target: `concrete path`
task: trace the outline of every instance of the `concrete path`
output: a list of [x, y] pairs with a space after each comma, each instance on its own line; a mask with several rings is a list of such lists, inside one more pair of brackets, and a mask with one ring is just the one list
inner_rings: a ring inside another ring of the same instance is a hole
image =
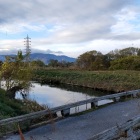
[[[130, 119], [140, 114], [140, 99], [134, 99], [129, 101], [123, 102], [119, 102], [108, 106], [89, 113], [82, 115], [73, 117], [69, 117], [54, 123], [55, 126], [53, 126], [50, 124], [37, 128], [25, 133], [24, 136], [25, 136], [25, 140], [31, 140], [31, 136], [32, 137], [36, 140], [85, 140], [90, 138], [94, 135], [105, 130], [110, 128], [116, 125], [116, 124], [120, 124], [125, 122]], [[5, 140], [20, 140], [19, 136], [18, 135], [14, 135], [9, 137], [5, 137]], [[56, 127], [54, 132], [53, 127]]]

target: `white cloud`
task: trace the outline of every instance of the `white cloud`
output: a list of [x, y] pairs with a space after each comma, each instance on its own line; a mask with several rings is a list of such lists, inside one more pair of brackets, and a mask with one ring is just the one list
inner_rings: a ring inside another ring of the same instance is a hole
[[46, 26], [44, 25], [40, 25], [42, 24], [38, 25], [23, 23], [15, 24], [17, 23], [14, 24], [3, 24], [5, 25], [1, 24], [0, 27], [0, 32], [6, 33], [4, 32], [6, 32], [10, 34], [15, 34], [23, 32], [34, 31], [38, 32], [42, 31], [47, 30]]
[[[134, 47], [139, 47], [140, 49], [140, 40], [134, 40], [136, 41], [128, 40], [123, 40], [117, 41], [119, 40], [114, 40], [100, 39], [87, 42], [82, 43], [64, 44], [46, 44], [45, 41], [47, 40], [43, 39], [39, 39], [35, 40], [32, 40], [32, 42], [31, 49], [32, 53], [52, 53], [58, 55], [66, 55], [72, 57], [77, 57], [81, 54], [88, 51], [95, 50], [102, 52], [104, 55], [112, 50], [124, 48], [133, 46]], [[25, 50], [25, 47], [23, 43], [23, 40], [3, 40], [2, 42], [1, 40], [0, 50], [0, 54], [17, 54], [17, 52], [18, 50], [22, 50], [24, 54]]]
[[129, 8], [125, 8], [120, 11], [119, 12], [116, 16], [115, 14], [115, 17], [117, 21], [117, 23], [111, 27], [113, 33], [120, 35], [118, 34], [124, 34], [131, 33], [137, 30], [134, 29], [137, 28], [139, 25], [136, 24], [136, 20], [138, 19], [137, 15], [138, 16], [135, 10], [133, 10], [130, 6]]
[[[140, 28], [139, 21], [140, 23], [140, 13], [139, 6], [135, 5], [135, 2], [131, 0], [101, 0], [99, 1], [93, 0], [88, 1], [86, 0], [30, 0], [18, 1], [20, 0], [5, 0], [0, 2], [0, 37], [4, 40], [1, 40], [0, 45], [1, 50], [4, 52], [15, 53], [19, 49], [24, 50], [23, 39], [28, 33], [32, 40], [32, 48], [33, 52], [40, 52], [44, 51], [47, 52], [48, 48], [54, 52], [61, 51], [70, 56], [74, 56], [76, 57], [82, 53], [91, 50], [100, 50], [103, 52], [107, 52], [114, 49], [124, 47], [124, 42], [129, 42], [130, 44], [135, 43], [139, 44]], [[5, 39], [2, 35], [2, 33], [6, 33], [11, 35]], [[21, 38], [19, 41], [19, 36]], [[12, 36], [14, 39], [13, 41]]]

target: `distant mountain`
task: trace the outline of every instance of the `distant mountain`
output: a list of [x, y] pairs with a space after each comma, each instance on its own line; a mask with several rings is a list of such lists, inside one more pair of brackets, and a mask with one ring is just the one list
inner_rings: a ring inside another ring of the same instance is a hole
[[5, 56], [4, 55], [0, 55], [0, 60], [3, 61], [5, 60]]
[[63, 61], [70, 62], [75, 62], [76, 60], [77, 59], [73, 58], [63, 55], [58, 56], [53, 54], [47, 54], [37, 53], [33, 53], [35, 54], [31, 54], [31, 60], [40, 60], [44, 62], [46, 64], [48, 64], [51, 59], [58, 60], [59, 62]]
[[[75, 62], [76, 60], [77, 59], [73, 58], [63, 55], [59, 55], [59, 56], [53, 54], [49, 54], [37, 53], [33, 53], [35, 54], [31, 54], [31, 60], [41, 60], [42, 61], [46, 64], [48, 64], [51, 59], [58, 60], [59, 62], [63, 61], [70, 62]], [[3, 61], [5, 60], [5, 55], [0, 55], [0, 60]]]

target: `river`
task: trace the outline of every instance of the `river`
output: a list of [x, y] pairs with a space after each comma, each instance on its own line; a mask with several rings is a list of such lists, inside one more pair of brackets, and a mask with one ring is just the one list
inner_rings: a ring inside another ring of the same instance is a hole
[[[32, 86], [27, 97], [28, 100], [33, 100], [40, 104], [41, 105], [46, 105], [50, 108], [51, 108], [63, 105], [70, 103], [71, 103], [83, 100], [98, 97], [104, 95], [104, 92], [98, 91], [92, 90], [94, 89], [86, 88], [71, 86], [61, 85], [57, 86], [51, 85], [42, 85], [39, 83], [32, 82]], [[91, 106], [92, 105], [89, 104], [85, 105], [72, 109], [72, 113], [82, 111], [91, 108]], [[98, 103], [98, 105], [100, 105], [112, 102], [112, 100], [103, 100]], [[18, 99], [23, 99], [22, 95], [18, 92], [15, 98]]]

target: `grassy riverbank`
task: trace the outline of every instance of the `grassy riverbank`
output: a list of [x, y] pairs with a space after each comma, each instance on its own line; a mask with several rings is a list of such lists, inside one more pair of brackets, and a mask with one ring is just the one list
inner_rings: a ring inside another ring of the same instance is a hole
[[49, 69], [38, 69], [40, 70], [36, 70], [35, 73], [34, 80], [44, 83], [61, 83], [74, 85], [88, 87], [101, 90], [112, 91], [116, 92], [132, 90], [140, 88], [140, 72], [138, 71], [85, 71], [67, 70]]
[[[23, 115], [29, 113], [38, 111], [43, 110], [47, 107], [43, 106], [42, 106], [37, 103], [38, 102], [25, 100], [24, 101], [15, 99], [10, 99], [10, 98], [6, 96], [6, 92], [2, 89], [0, 89], [0, 120], [17, 116]], [[8, 133], [13, 132], [17, 132], [18, 124], [18, 123], [12, 123], [14, 124], [5, 125], [0, 127], [0, 138], [1, 140], [1, 136], [2, 136]], [[20, 124], [20, 128], [22, 128], [22, 130], [26, 130], [30, 127], [29, 126], [37, 123], [45, 119], [45, 120], [49, 118], [51, 116], [45, 116], [43, 119], [43, 117], [40, 119], [32, 119], [30, 122], [29, 120], [22, 122], [19, 123]]]
[[0, 119], [2, 119], [15, 116], [19, 115], [24, 114], [27, 112], [25, 111], [24, 111], [23, 107], [23, 103], [21, 101], [7, 98], [5, 95], [5, 91], [2, 89], [0, 89]]
[[7, 97], [5, 91], [2, 89], [0, 89], [0, 120], [6, 118], [17, 116], [29, 113], [38, 111], [46, 109], [45, 108], [45, 106], [42, 106], [38, 104], [38, 103], [34, 101], [25, 100], [21, 101], [23, 100], [13, 99], [9, 99], [11, 98]]

